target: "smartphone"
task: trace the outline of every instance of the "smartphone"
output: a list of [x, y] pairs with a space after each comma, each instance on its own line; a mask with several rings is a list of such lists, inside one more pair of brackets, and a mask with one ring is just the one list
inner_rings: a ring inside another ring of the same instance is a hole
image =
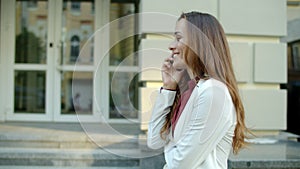
[[[171, 65], [172, 65], [174, 61], [172, 60], [169, 61]], [[170, 56], [173, 58], [174, 58], [174, 55]]]

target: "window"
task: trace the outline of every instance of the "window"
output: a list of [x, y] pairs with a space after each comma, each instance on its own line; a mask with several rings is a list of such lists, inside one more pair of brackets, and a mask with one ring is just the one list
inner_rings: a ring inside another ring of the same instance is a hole
[[80, 11], [81, 3], [79, 2], [72, 2], [71, 5], [71, 10], [74, 11]]
[[95, 11], [95, 2], [93, 0], [92, 2], [91, 9], [93, 15]]
[[37, 1], [35, 0], [32, 0], [28, 1], [28, 8], [37, 8]]
[[[133, 3], [111, 3], [110, 16], [110, 20], [115, 22], [116, 24], [110, 28], [110, 42], [117, 42], [110, 49], [109, 54], [109, 87], [110, 85], [109, 94], [109, 119], [138, 119], [138, 102], [139, 98], [138, 87], [139, 89], [138, 80], [138, 71], [139, 73], [138, 58], [135, 54], [137, 50], [136, 41], [137, 43], [137, 37], [135, 36], [136, 26], [136, 18], [131, 15], [135, 11], [135, 7]], [[126, 19], [122, 18], [127, 15]], [[122, 39], [119, 37], [127, 37]]]
[[46, 75], [45, 71], [28, 71], [19, 70], [15, 71], [15, 80], [14, 101], [14, 112], [19, 113], [29, 112], [34, 113], [45, 113], [45, 103], [46, 99], [45, 94], [46, 94], [45, 90], [46, 86]]
[[300, 41], [293, 43], [290, 44], [291, 56], [291, 63], [292, 69], [296, 70], [300, 70]]
[[72, 36], [71, 41], [71, 53], [70, 51], [71, 55], [70, 58], [70, 62], [76, 62], [77, 59], [79, 54], [80, 48], [80, 40], [78, 36], [77, 35], [73, 35], [75, 36]]

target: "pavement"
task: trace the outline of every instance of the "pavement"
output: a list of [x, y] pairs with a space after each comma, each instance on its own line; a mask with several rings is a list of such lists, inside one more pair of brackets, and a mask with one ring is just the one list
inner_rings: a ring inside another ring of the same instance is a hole
[[6, 122], [0, 124], [0, 169], [10, 169], [45, 168], [49, 169], [68, 168], [83, 168], [124, 169], [139, 169], [143, 168], [148, 169], [152, 169], [161, 168], [164, 164], [164, 160], [162, 151], [154, 151], [147, 148], [146, 143], [146, 138], [144, 133], [140, 131], [140, 124], [113, 124], [89, 123], [63, 123], [33, 122]]
[[[154, 151], [146, 147], [146, 136], [144, 132], [140, 131], [140, 124], [117, 124], [77, 123], [23, 122], [6, 122], [0, 124], [0, 169], [16, 169], [39, 168], [43, 169], [74, 168], [82, 168], [125, 169], [129, 168], [134, 169], [154, 169], [161, 168], [165, 163], [162, 150]], [[257, 169], [264, 169], [268, 168], [277, 169], [300, 169], [300, 147], [299, 136], [290, 133], [280, 132], [279, 134], [270, 136], [264, 135], [248, 140], [251, 143], [237, 155], [231, 154], [228, 163], [228, 169], [246, 169], [250, 168]]]
[[258, 137], [248, 140], [249, 144], [248, 146], [240, 151], [238, 155], [231, 154], [228, 163], [229, 169], [245, 169], [252, 168], [259, 169], [257, 168], [266, 169], [300, 169], [300, 142], [297, 141], [300, 136], [289, 133], [282, 132], [277, 135], [263, 136]]
[[7, 122], [3, 123], [0, 123], [0, 145], [7, 147], [7, 146], [20, 147], [32, 147], [55, 148], [94, 148], [112, 145], [115, 144], [120, 143], [119, 146], [124, 145], [130, 146], [129, 145], [133, 146], [138, 144], [138, 137], [141, 133], [138, 124], [113, 124], [83, 123], [66, 123], [30, 122]]

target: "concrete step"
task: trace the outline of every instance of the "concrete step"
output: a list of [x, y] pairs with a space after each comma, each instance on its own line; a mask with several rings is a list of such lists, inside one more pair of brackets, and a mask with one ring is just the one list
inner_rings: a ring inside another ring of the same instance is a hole
[[53, 166], [55, 167], [51, 166], [53, 167], [45, 166], [0, 166], [0, 169], [141, 169], [138, 167], [61, 167]]
[[165, 163], [162, 150], [156, 151], [150, 150], [146, 145], [146, 136], [139, 131], [135, 125], [117, 124], [110, 126], [99, 124], [85, 124], [85, 130], [78, 124], [69, 124], [65, 123], [61, 124], [51, 123], [0, 123], [0, 169], [14, 169], [30, 169], [40, 168], [51, 169], [67, 169], [71, 168], [86, 169], [94, 168], [105, 169], [153, 169], [162, 168]]
[[[0, 148], [0, 166], [58, 166], [63, 167], [63, 166], [86, 167], [94, 166], [109, 167], [138, 167], [141, 154], [139, 150], [129, 149], [118, 150], [114, 150], [114, 154], [101, 149], [48, 149], [26, 148]], [[130, 155], [133, 157], [126, 157]]]
[[[123, 128], [128, 128], [129, 132], [127, 133], [120, 133], [124, 131], [122, 131], [113, 133], [110, 128], [105, 125], [101, 125], [93, 124], [89, 125], [89, 132], [84, 131], [79, 124], [62, 124], [48, 123], [44, 124], [40, 123], [35, 123], [31, 124], [25, 123], [2, 123], [0, 126], [0, 147], [25, 148], [97, 148], [101, 147], [112, 148], [138, 148], [138, 136], [137, 131], [134, 131], [131, 126], [126, 126]], [[129, 133], [132, 129], [134, 132]], [[120, 128], [123, 126], [117, 126]]]
[[138, 140], [115, 141], [113, 140], [101, 141], [94, 142], [89, 140], [83, 141], [75, 141], [77, 140], [71, 141], [63, 141], [37, 140], [22, 140], [0, 139], [0, 149], [1, 147], [22, 148], [64, 148], [62, 149], [71, 148], [69, 149], [76, 148], [85, 148], [89, 149], [100, 148], [111, 148], [115, 149], [120, 148], [118, 149], [129, 148], [138, 148]]
[[36, 168], [62, 169], [75, 168], [82, 169], [87, 168], [87, 169], [95, 167], [102, 169], [125, 169], [129, 168], [134, 169], [152, 169], [161, 168], [165, 163], [163, 156], [163, 154], [153, 154], [153, 152], [142, 151], [139, 149], [73, 149], [35, 148], [0, 148], [0, 169], [5, 168], [11, 169], [14, 168], [18, 169], [25, 168], [23, 169]]

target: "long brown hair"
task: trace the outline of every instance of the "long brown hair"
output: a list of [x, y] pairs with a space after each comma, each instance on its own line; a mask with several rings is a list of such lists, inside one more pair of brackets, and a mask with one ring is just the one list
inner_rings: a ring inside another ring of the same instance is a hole
[[[208, 75], [210, 77], [218, 80], [222, 82], [227, 86], [236, 110], [237, 123], [235, 128], [232, 146], [233, 146], [233, 152], [236, 153], [240, 150], [239, 149], [245, 146], [246, 132], [249, 132], [244, 122], [245, 116], [244, 108], [241, 99], [239, 95], [237, 83], [235, 75], [233, 69], [231, 57], [227, 40], [223, 29], [221, 25], [216, 18], [209, 14], [197, 12], [191, 12], [187, 13], [183, 13], [179, 18], [178, 21], [182, 19], [186, 19], [187, 37], [187, 41], [186, 48], [183, 55], [185, 62], [193, 72], [194, 75], [197, 76], [204, 77], [204, 75]], [[161, 130], [161, 136], [169, 132], [170, 124], [170, 119], [173, 113], [176, 102], [177, 96], [176, 98], [173, 107], [169, 116], [166, 117], [166, 121], [164, 125]]]

